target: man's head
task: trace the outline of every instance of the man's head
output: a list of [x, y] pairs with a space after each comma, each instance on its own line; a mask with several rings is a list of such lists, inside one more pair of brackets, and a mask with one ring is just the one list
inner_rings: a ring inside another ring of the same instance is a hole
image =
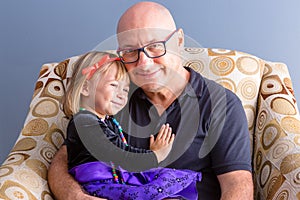
[[176, 29], [176, 26], [172, 16], [170, 12], [166, 8], [159, 4], [152, 2], [141, 2], [134, 5], [124, 12], [119, 21], [117, 28], [117, 33], [119, 33], [134, 29], [153, 28], [169, 30], [171, 31]]
[[[166, 8], [159, 4], [152, 2], [140, 2], [129, 8], [120, 18], [117, 29], [119, 46], [119, 50], [126, 50], [120, 53], [126, 52], [136, 57], [131, 59], [132, 63], [127, 63], [126, 67], [131, 77], [131, 80], [146, 91], [153, 92], [159, 91], [160, 87], [169, 86], [174, 75], [180, 73], [182, 69], [182, 61], [180, 55], [184, 42], [183, 35], [183, 31], [180, 29], [176, 31], [176, 26], [172, 16]], [[162, 48], [162, 53], [152, 53], [151, 50], [156, 51], [156, 48]], [[160, 47], [156, 42], [160, 41], [164, 44], [159, 43]], [[164, 47], [166, 51], [164, 54]]]

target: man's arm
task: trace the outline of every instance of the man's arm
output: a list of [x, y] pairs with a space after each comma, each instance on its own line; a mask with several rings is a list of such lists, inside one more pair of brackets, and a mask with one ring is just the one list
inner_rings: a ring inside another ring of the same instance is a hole
[[67, 158], [67, 152], [66, 145], [63, 145], [58, 151], [53, 159], [49, 169], [48, 172], [48, 182], [52, 192], [56, 199], [59, 200], [98, 200], [101, 198], [97, 198], [84, 193], [80, 186], [72, 176], [68, 173]]
[[239, 171], [234, 171], [230, 172], [220, 175], [217, 176], [221, 187], [221, 191], [222, 195], [221, 196], [221, 200], [241, 200], [239, 199], [248, 200], [253, 200], [253, 192], [254, 194], [253, 187], [252, 175], [249, 171], [243, 170], [237, 170]]

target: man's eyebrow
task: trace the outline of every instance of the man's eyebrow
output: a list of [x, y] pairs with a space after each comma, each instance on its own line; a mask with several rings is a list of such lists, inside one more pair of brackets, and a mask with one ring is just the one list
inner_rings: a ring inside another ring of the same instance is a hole
[[126, 45], [119, 48], [122, 49], [132, 49], [139, 48], [132, 45]]
[[148, 44], [161, 41], [162, 40], [153, 39], [151, 40], [146, 44]]
[[137, 49], [149, 44], [156, 42], [159, 42], [164, 40], [151, 39], [153, 40], [151, 40], [146, 43], [142, 45], [136, 45], [138, 46], [128, 44], [121, 47], [119, 48], [122, 49]]

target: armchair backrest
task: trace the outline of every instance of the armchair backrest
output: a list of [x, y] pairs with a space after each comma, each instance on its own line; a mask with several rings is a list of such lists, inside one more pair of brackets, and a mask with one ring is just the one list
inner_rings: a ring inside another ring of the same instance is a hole
[[[213, 80], [236, 93], [241, 100], [247, 116], [249, 132], [249, 138], [252, 144], [253, 164], [253, 174], [255, 185], [255, 199], [291, 199], [300, 198], [300, 118], [292, 87], [292, 82], [285, 64], [268, 62], [252, 55], [236, 51], [229, 50], [202, 48], [185, 48], [184, 55], [184, 65], [192, 68], [208, 78]], [[76, 56], [59, 63], [50, 63], [42, 66], [32, 99], [29, 112], [21, 132], [11, 152], [0, 168], [0, 198], [7, 199], [53, 199], [47, 183], [47, 170], [55, 153], [62, 144], [66, 134], [66, 126], [68, 121], [64, 118], [64, 114], [60, 108], [59, 101], [63, 97], [68, 80], [72, 73], [72, 67], [78, 56]]]

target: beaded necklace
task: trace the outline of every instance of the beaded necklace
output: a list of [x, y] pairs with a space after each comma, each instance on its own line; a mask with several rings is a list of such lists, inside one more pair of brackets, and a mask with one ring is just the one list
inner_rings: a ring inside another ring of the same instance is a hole
[[113, 122], [117, 127], [119, 131], [119, 134], [123, 143], [127, 146], [128, 146], [128, 144], [125, 137], [124, 136], [122, 128], [119, 123], [115, 118], [111, 117]]
[[[122, 128], [119, 123], [115, 118], [111, 117], [112, 122], [116, 125], [119, 131], [119, 134], [123, 143], [127, 146], [128, 146], [128, 144], [125, 137], [124, 136]], [[111, 163], [112, 170], [112, 174], [114, 178], [114, 180], [116, 183], [120, 183], [119, 178], [116, 171], [116, 168], [113, 162], [111, 160], [110, 164]], [[120, 176], [121, 184], [125, 184], [123, 177], [122, 177], [120, 173]]]
[[110, 163], [112, 168], [112, 172], [113, 178], [115, 183], [119, 184], [122, 183], [120, 184], [125, 184], [125, 182], [123, 178], [121, 172], [120, 175], [120, 182], [119, 180], [119, 176], [117, 175], [117, 171], [115, 166], [113, 162], [111, 160]]

